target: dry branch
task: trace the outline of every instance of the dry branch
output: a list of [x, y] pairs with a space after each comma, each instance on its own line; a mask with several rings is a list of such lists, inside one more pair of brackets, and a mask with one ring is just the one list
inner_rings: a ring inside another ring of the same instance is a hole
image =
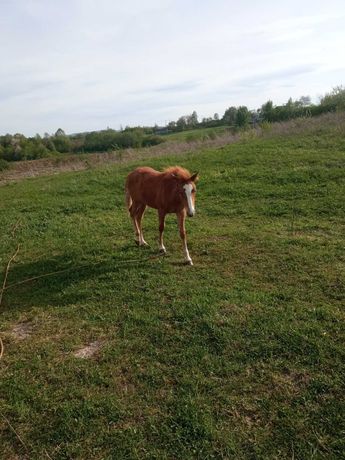
[[0, 361], [3, 355], [4, 349], [4, 347], [3, 342], [1, 338], [0, 336]]
[[[4, 291], [6, 287], [6, 284], [9, 270], [12, 262], [15, 258], [18, 253], [20, 248], [20, 244], [19, 243], [15, 252], [11, 257], [8, 262], [5, 271], [4, 278], [2, 288], [0, 292], [0, 307], [1, 307], [3, 296]], [[0, 336], [0, 359], [1, 361], [4, 351], [4, 345], [2, 340]]]
[[13, 260], [14, 260], [18, 253], [20, 248], [20, 244], [19, 243], [16, 250], [14, 253], [11, 257], [8, 262], [5, 270], [2, 288], [0, 292], [0, 305], [1, 307], [3, 296], [3, 294], [6, 288], [6, 284], [10, 266]]
[[23, 440], [14, 428], [6, 417], [2, 414], [0, 414], [1, 416], [5, 421], [11, 430], [16, 436], [17, 438], [20, 442], [26, 451], [27, 452], [29, 452], [29, 450]]
[[13, 227], [11, 231], [12, 239], [13, 237], [14, 239], [15, 233], [20, 226], [21, 225], [21, 221], [19, 218], [16, 223]]

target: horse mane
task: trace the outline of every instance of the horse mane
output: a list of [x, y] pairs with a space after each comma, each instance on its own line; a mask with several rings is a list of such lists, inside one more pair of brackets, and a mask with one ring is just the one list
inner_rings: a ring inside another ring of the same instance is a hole
[[187, 170], [179, 166], [173, 166], [167, 168], [163, 171], [164, 173], [173, 175], [180, 179], [184, 180], [188, 180], [191, 176], [190, 172]]

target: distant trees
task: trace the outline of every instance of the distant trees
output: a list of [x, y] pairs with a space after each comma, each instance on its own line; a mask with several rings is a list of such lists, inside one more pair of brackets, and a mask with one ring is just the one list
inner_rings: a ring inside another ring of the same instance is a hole
[[274, 118], [273, 111], [273, 102], [270, 100], [269, 100], [261, 106], [260, 115], [261, 115], [261, 119], [264, 121], [272, 122]]
[[227, 109], [226, 110], [222, 118], [223, 123], [230, 126], [235, 126], [237, 112], [237, 108], [233, 106], [232, 106]]
[[286, 104], [274, 106], [272, 101], [270, 100], [263, 104], [259, 110], [260, 117], [261, 121], [274, 122], [280, 121], [284, 121], [299, 117], [313, 115], [314, 106], [312, 106], [310, 96], [302, 96], [299, 100], [294, 101], [290, 97]]
[[345, 110], [345, 87], [341, 86], [336, 86], [332, 91], [321, 98], [320, 102], [320, 106], [323, 112], [324, 111], [336, 111]]
[[181, 131], [189, 129], [193, 129], [197, 127], [198, 125], [198, 116], [196, 111], [193, 111], [192, 114], [188, 115], [184, 115], [178, 118], [179, 119], [175, 122], [170, 122], [168, 126], [169, 126], [171, 130], [176, 131]]
[[72, 143], [71, 144], [71, 139], [67, 136], [65, 134], [63, 130], [59, 129], [56, 133], [54, 137], [50, 138], [55, 150], [62, 153], [67, 153], [71, 151]]
[[[28, 160], [46, 157], [56, 154], [91, 152], [100, 152], [115, 149], [145, 147], [155, 145], [164, 141], [163, 137], [152, 135], [153, 128], [128, 128], [120, 132], [111, 129], [83, 134], [79, 134], [71, 136], [66, 135], [60, 127], [54, 135], [45, 134], [42, 139], [39, 135], [27, 138], [21, 134], [9, 135], [0, 136], [0, 159], [8, 161]], [[151, 131], [151, 135], [145, 133]]]
[[[88, 152], [100, 152], [110, 150], [145, 147], [159, 144], [165, 140], [162, 137], [152, 134], [153, 128], [150, 129], [146, 128], [131, 128], [127, 127], [122, 132], [111, 129], [88, 133], [84, 137], [83, 142], [74, 150], [77, 152], [83, 151]], [[145, 133], [151, 131], [150, 135]], [[75, 142], [75, 141], [72, 137], [72, 141]]]
[[217, 113], [210, 117], [204, 117], [200, 122], [196, 111], [180, 117], [175, 121], [171, 121], [166, 127], [150, 126], [146, 127], [122, 128], [118, 131], [109, 128], [105, 130], [71, 135], [67, 135], [61, 127], [52, 135], [45, 133], [43, 137], [39, 135], [27, 138], [19, 133], [13, 135], [7, 134], [0, 136], [0, 158], [1, 168], [6, 167], [6, 161], [28, 160], [45, 157], [52, 155], [69, 153], [98, 152], [117, 149], [145, 147], [155, 145], [164, 141], [164, 137], [155, 135], [155, 133], [183, 131], [200, 128], [213, 128], [219, 126], [227, 126], [233, 130], [246, 129], [249, 125], [254, 127], [263, 122], [276, 122], [288, 120], [299, 117], [312, 116], [327, 112], [345, 110], [345, 90], [344, 86], [338, 86], [321, 98], [318, 104], [312, 104], [309, 96], [302, 96], [297, 100], [290, 99], [283, 105], [274, 105], [272, 100], [268, 100], [258, 110], [250, 110], [245, 106], [231, 106], [226, 109], [222, 117]]
[[230, 127], [235, 128], [246, 128], [250, 124], [251, 120], [251, 113], [246, 106], [242, 106], [236, 107], [232, 106], [225, 110], [222, 120], [224, 124]]
[[41, 138], [35, 137], [27, 138], [23, 135], [18, 133], [19, 134], [11, 135], [7, 134], [4, 136], [0, 136], [0, 158], [7, 161], [29, 160], [32, 159], [41, 158], [49, 155], [49, 151], [45, 145], [42, 142]]
[[248, 108], [245, 106], [241, 106], [239, 107], [238, 107], [236, 115], [235, 125], [240, 128], [246, 128], [249, 124], [250, 118], [250, 114]]
[[66, 135], [63, 129], [60, 128], [56, 131], [55, 136], [56, 137], [63, 136], [67, 136]]

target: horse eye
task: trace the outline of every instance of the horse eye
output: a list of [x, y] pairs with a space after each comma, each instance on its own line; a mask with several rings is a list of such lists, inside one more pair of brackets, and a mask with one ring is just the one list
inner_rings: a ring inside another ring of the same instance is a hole
[[195, 188], [194, 190], [193, 188], [192, 193], [195, 194], [196, 192]]

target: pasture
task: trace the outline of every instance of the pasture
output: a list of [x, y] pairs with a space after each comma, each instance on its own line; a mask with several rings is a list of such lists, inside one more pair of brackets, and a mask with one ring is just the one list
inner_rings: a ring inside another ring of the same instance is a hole
[[290, 134], [244, 141], [224, 147], [181, 156], [150, 159], [140, 162], [158, 169], [176, 164], [200, 173], [196, 203], [196, 216], [186, 221], [188, 244], [195, 267], [185, 266], [175, 216], [167, 217], [165, 233], [166, 257], [158, 257], [156, 212], [149, 209], [144, 218], [144, 234], [150, 248], [136, 248], [131, 223], [124, 206], [124, 178], [138, 163], [134, 162], [20, 181], [0, 187], [1, 238], [0, 261], [2, 271], [20, 243], [15, 261], [11, 264], [0, 310], [0, 333], [5, 347], [0, 366], [0, 458], [7, 459], [190, 459], [326, 459], [341, 458], [344, 452], [344, 278], [345, 266], [344, 243], [344, 184], [345, 144], [343, 127], [304, 134]]
[[184, 141], [191, 142], [202, 139], [214, 138], [214, 136], [223, 134], [229, 132], [229, 129], [224, 126], [218, 126], [210, 128], [201, 128], [184, 131], [166, 134], [161, 137], [166, 140]]

